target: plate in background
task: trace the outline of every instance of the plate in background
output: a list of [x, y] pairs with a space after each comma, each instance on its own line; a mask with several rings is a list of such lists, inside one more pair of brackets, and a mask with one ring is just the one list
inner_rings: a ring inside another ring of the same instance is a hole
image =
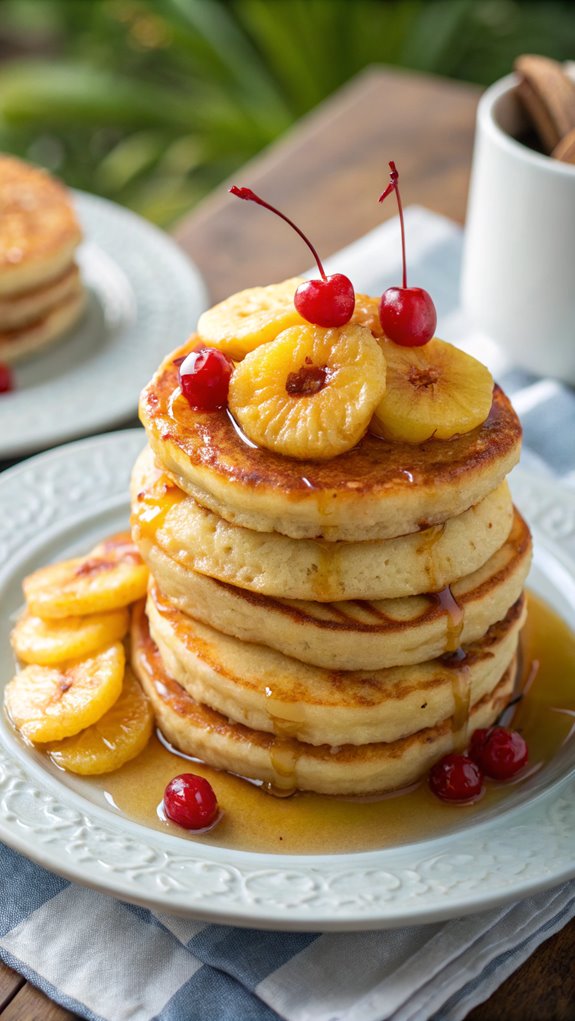
[[85, 435], [107, 429], [136, 416], [139, 393], [168, 352], [185, 341], [207, 304], [207, 291], [198, 270], [169, 236], [134, 213], [107, 200], [81, 192], [74, 192], [74, 203], [86, 238], [76, 253], [88, 295], [88, 304], [80, 320], [54, 345], [14, 366], [15, 391], [0, 395], [0, 460], [27, 454]]

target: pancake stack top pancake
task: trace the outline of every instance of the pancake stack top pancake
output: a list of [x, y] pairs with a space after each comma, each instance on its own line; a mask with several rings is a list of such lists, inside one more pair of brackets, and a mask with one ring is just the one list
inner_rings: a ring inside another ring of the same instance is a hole
[[[167, 358], [141, 396], [140, 413], [150, 443], [135, 465], [132, 482], [133, 535], [151, 575], [146, 607], [136, 614], [132, 637], [133, 667], [153, 703], [158, 723], [168, 740], [183, 751], [284, 792], [299, 789], [332, 794], [363, 794], [391, 790], [418, 780], [445, 752], [464, 748], [473, 729], [491, 725], [511, 698], [531, 548], [529, 530], [512, 504], [505, 478], [519, 457], [521, 429], [510, 403], [481, 364], [435, 338], [420, 348], [399, 347], [383, 334], [376, 299], [358, 295], [351, 320], [339, 328], [314, 326], [303, 319], [292, 303], [298, 279], [237, 294], [201, 316], [195, 336]], [[213, 410], [197, 410], [186, 396], [186, 366], [207, 358], [206, 346], [232, 358], [228, 402]]]
[[67, 189], [45, 172], [10, 156], [0, 155], [0, 362], [12, 363], [56, 340], [79, 318], [85, 303], [85, 294], [74, 255], [82, 237]]

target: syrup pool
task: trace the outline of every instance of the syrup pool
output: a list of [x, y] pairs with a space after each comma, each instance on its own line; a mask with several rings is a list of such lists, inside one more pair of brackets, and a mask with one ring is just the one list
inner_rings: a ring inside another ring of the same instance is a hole
[[[575, 633], [542, 601], [530, 593], [528, 619], [522, 635], [519, 692], [525, 688], [525, 696], [507, 713], [504, 723], [521, 731], [527, 740], [530, 755], [528, 768], [508, 784], [486, 781], [485, 795], [473, 805], [450, 805], [438, 800], [428, 789], [426, 779], [408, 790], [381, 797], [346, 799], [303, 793], [281, 798], [268, 794], [257, 784], [220, 772], [172, 751], [156, 737], [139, 757], [113, 774], [85, 780], [97, 800], [104, 799], [114, 810], [140, 823], [187, 839], [240, 850], [296, 854], [360, 852], [415, 842], [446, 834], [517, 803], [522, 787], [527, 796], [532, 785], [542, 788], [546, 774], [567, 742], [572, 746], [572, 764], [575, 764]], [[214, 788], [223, 814], [216, 826], [204, 834], [190, 834], [166, 820], [160, 810], [165, 786], [177, 773], [195, 772], [207, 778]]]

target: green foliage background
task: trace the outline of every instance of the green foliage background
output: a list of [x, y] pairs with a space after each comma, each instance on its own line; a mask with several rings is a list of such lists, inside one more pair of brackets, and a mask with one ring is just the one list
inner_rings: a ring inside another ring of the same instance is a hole
[[571, 0], [247, 0], [0, 0], [0, 148], [48, 166], [72, 185], [103, 194], [165, 226], [191, 207], [209, 190], [362, 68], [378, 62], [487, 84], [509, 71], [517, 53], [540, 52], [562, 59], [575, 57], [575, 17]]

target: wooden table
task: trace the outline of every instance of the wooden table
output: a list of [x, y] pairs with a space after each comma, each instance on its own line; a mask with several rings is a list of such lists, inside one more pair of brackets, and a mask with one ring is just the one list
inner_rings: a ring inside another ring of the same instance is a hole
[[[259, 190], [270, 202], [277, 203], [307, 231], [324, 257], [396, 213], [393, 201], [379, 207], [377, 198], [387, 179], [387, 162], [393, 158], [401, 169], [404, 203], [418, 203], [463, 223], [472, 150], [474, 119], [479, 90], [474, 86], [383, 69], [369, 69], [297, 125], [283, 140], [240, 170], [233, 180]], [[221, 186], [178, 226], [174, 235], [203, 272], [215, 301], [240, 288], [282, 279], [297, 272], [308, 259], [297, 236], [277, 230], [270, 217], [230, 198]], [[572, 1021], [575, 1009], [575, 922], [544, 944], [485, 1004], [478, 1006], [468, 1017], [468, 1021]], [[0, 965], [0, 1021], [71, 1021], [72, 1015], [50, 1002], [10, 969]]]

